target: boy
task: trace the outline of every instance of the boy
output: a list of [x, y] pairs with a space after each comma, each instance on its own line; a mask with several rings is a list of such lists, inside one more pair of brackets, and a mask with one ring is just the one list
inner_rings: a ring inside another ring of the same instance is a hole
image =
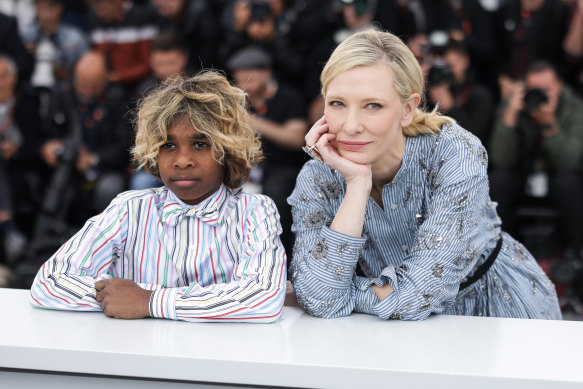
[[136, 141], [132, 153], [135, 163], [161, 179], [165, 186], [159, 188], [124, 192], [117, 197], [103, 213], [88, 220], [85, 226], [42, 266], [31, 289], [31, 303], [37, 307], [78, 310], [103, 310], [107, 316], [126, 319], [152, 317], [194, 321], [238, 321], [273, 322], [279, 318], [285, 294], [285, 254], [279, 236], [281, 232], [277, 210], [272, 200], [264, 196], [247, 194], [238, 189], [252, 168], [262, 157], [258, 140], [248, 123], [243, 92], [231, 86], [224, 77], [214, 72], [204, 72], [190, 79], [174, 78], [144, 99], [138, 109]]

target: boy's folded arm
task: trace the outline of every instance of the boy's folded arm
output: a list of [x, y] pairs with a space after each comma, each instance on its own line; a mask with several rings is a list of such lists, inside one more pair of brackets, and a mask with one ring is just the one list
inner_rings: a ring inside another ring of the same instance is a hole
[[154, 317], [193, 321], [238, 321], [271, 322], [276, 321], [280, 316], [285, 296], [286, 272], [286, 255], [279, 237], [281, 230], [277, 210], [271, 199], [263, 198], [263, 201], [258, 201], [250, 205], [246, 211], [248, 216], [245, 221], [245, 226], [238, 255], [238, 263], [232, 276], [231, 282], [203, 287], [195, 282], [186, 287], [161, 289], [153, 291], [150, 301], [150, 315]]
[[113, 278], [112, 265], [122, 249], [127, 224], [125, 208], [125, 204], [117, 204], [113, 202], [103, 213], [88, 220], [84, 227], [65, 243], [61, 247], [39, 270], [31, 287], [30, 301], [33, 306], [41, 308], [91, 311], [100, 310], [100, 305], [96, 300], [95, 282]]

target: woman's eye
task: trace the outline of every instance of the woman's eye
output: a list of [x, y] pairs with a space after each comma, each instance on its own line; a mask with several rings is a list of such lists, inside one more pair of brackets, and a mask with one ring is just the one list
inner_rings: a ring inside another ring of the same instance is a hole
[[377, 109], [382, 108], [382, 105], [381, 105], [377, 103], [370, 103], [366, 106], [369, 108], [373, 109]]
[[342, 107], [343, 105], [343, 103], [339, 101], [332, 101], [329, 103], [331, 106], [338, 107]]

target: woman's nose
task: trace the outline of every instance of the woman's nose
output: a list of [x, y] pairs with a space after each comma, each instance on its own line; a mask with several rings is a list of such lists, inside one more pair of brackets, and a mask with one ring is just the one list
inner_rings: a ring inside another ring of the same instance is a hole
[[355, 133], [362, 132], [362, 123], [360, 115], [357, 110], [348, 110], [345, 120], [344, 125], [344, 131], [348, 133]]

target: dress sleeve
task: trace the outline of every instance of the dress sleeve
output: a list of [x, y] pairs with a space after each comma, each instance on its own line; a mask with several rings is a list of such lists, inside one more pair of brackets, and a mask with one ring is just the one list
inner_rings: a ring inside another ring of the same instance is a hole
[[475, 267], [480, 258], [485, 259], [485, 254], [490, 252], [496, 244], [499, 231], [498, 218], [485, 214], [493, 211], [489, 197], [485, 162], [479, 160], [479, 155], [485, 156], [485, 149], [477, 142], [470, 145], [473, 150], [479, 150], [474, 154], [465, 150], [443, 160], [431, 174], [433, 185], [426, 197], [426, 210], [421, 217], [415, 243], [410, 253], [399, 266], [388, 266], [382, 270], [381, 275], [393, 287], [394, 292], [374, 306], [374, 312], [380, 317], [386, 319], [421, 320], [426, 318], [432, 313], [441, 313], [449, 307], [453, 306], [461, 283]]
[[365, 236], [355, 237], [342, 234], [329, 228], [343, 197], [343, 188], [337, 177], [326, 168], [318, 166], [319, 162], [309, 161], [298, 176], [294, 191], [288, 200], [291, 206], [294, 220], [292, 229], [296, 236], [293, 257], [290, 269], [290, 275], [298, 301], [302, 308], [313, 316], [328, 318], [347, 316], [354, 310], [357, 303], [376, 301], [376, 296], [372, 290], [368, 279], [354, 276], [355, 268], [366, 240]]
[[31, 287], [31, 302], [33, 306], [40, 308], [93, 311], [101, 310], [100, 305], [96, 300], [96, 291], [94, 286], [97, 281], [104, 279], [114, 278], [114, 263], [120, 256], [123, 250], [126, 239], [128, 218], [127, 203], [119, 196], [107, 207], [104, 212], [88, 220], [81, 230], [60, 247], [58, 251], [40, 268]]
[[239, 221], [242, 225], [242, 234], [233, 225], [228, 234], [230, 242], [219, 242], [238, 248], [235, 268], [231, 282], [203, 287], [195, 282], [183, 288], [165, 288], [154, 291], [150, 300], [150, 313], [152, 317], [191, 321], [234, 321], [257, 322], [274, 322], [280, 317], [285, 295], [286, 271], [286, 256], [280, 239], [281, 229], [278, 212], [272, 200], [265, 196], [248, 196], [249, 203], [244, 212], [244, 217]]

